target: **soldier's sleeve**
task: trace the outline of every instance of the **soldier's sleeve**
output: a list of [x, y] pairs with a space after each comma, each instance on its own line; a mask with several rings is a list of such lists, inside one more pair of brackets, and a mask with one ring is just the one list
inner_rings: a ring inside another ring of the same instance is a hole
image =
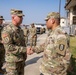
[[65, 54], [67, 47], [67, 39], [65, 35], [61, 34], [57, 36], [57, 40], [56, 45], [57, 46], [56, 49], [56, 53], [60, 54], [61, 55], [65, 55]]
[[36, 36], [36, 32], [37, 32], [35, 27], [35, 34]]
[[43, 45], [35, 46], [33, 46], [33, 51], [38, 54], [39, 53], [43, 52], [45, 48], [45, 43], [41, 44]]
[[9, 52], [16, 54], [17, 53], [25, 53], [26, 51], [26, 47], [25, 47], [14, 45], [12, 39], [11, 35], [7, 32], [6, 31], [2, 31], [1, 35], [2, 39], [5, 49], [6, 50]]
[[33, 34], [34, 37], [37, 33], [36, 32], [36, 28], [33, 30], [35, 30]]
[[31, 28], [28, 29], [30, 34], [31, 31]]
[[29, 33], [29, 29], [27, 29], [27, 33]]
[[57, 47], [57, 53], [61, 55], [62, 57], [62, 61], [63, 59], [62, 63], [64, 63], [67, 68], [67, 65], [69, 65], [71, 60], [71, 53], [69, 47], [68, 49], [67, 41], [67, 37], [65, 35], [61, 35], [61, 37], [60, 35], [57, 41], [57, 45], [58, 49]]

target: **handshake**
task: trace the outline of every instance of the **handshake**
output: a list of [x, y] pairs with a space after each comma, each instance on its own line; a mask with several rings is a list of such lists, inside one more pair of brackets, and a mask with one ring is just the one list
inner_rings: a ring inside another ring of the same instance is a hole
[[30, 55], [34, 53], [33, 48], [31, 47], [27, 47], [27, 54]]

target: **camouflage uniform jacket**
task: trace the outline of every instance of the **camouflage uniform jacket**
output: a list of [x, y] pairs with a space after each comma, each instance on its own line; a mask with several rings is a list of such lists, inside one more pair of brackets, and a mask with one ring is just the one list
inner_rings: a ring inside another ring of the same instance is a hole
[[2, 56], [4, 56], [4, 51], [5, 53], [4, 48], [4, 47], [1, 41], [2, 41], [1, 34], [3, 28], [0, 24], [0, 57], [2, 57], [3, 60], [3, 57]]
[[34, 51], [38, 53], [44, 50], [44, 53], [42, 62], [40, 68], [40, 72], [44, 74], [44, 75], [48, 74], [52, 74], [56, 73], [57, 74], [63, 72], [65, 70], [66, 71], [68, 64], [69, 66], [71, 54], [68, 48], [67, 43], [67, 38], [65, 34], [64, 34], [62, 29], [58, 26], [56, 29], [50, 32], [47, 38], [44, 47], [42, 44], [42, 48], [40, 45], [40, 47], [36, 47], [35, 46]]
[[23, 28], [25, 29], [23, 29], [24, 33], [24, 36], [27, 37], [28, 35], [28, 29]]
[[32, 26], [29, 30], [30, 36], [32, 37], [36, 36], [36, 28], [34, 26], [32, 29]]
[[10, 62], [17, 62], [22, 61], [26, 59], [26, 47], [24, 37], [23, 30], [19, 27], [14, 26], [16, 25], [11, 24], [7, 25], [7, 26], [3, 28], [2, 35], [2, 39], [4, 43], [5, 51], [5, 61]]
[[[0, 24], [0, 41], [2, 40], [1, 37], [1, 32], [3, 28]], [[1, 41], [0, 44], [1, 45], [2, 45]]]

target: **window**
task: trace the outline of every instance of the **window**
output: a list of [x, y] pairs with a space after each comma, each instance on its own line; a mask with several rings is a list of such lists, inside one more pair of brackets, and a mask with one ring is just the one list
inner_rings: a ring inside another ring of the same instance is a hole
[[73, 16], [73, 24], [76, 24], [76, 16]]
[[73, 15], [76, 15], [76, 6], [74, 6], [73, 9]]

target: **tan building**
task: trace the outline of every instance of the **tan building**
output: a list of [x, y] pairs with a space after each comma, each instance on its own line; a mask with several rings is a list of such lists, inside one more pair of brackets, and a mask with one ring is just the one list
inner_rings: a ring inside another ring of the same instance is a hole
[[61, 17], [60, 20], [60, 26], [62, 27], [66, 27], [67, 25], [67, 21], [65, 17]]
[[74, 25], [75, 24], [76, 26], [76, 0], [66, 0], [66, 3], [65, 8], [67, 11], [67, 17], [70, 25]]

